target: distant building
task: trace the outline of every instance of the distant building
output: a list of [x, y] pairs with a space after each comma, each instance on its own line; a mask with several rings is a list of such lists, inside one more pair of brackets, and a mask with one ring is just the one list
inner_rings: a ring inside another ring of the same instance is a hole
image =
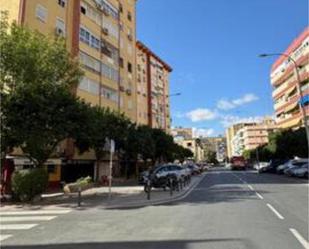
[[301, 85], [300, 89], [303, 94], [302, 100], [298, 91], [297, 80], [294, 64], [285, 56], [280, 56], [277, 61], [273, 65], [271, 71], [271, 83], [273, 87], [273, 91], [272, 95], [274, 102], [274, 106], [276, 118], [276, 122], [280, 128], [297, 128], [303, 125], [303, 118], [299, 103], [301, 103], [308, 120], [309, 112], [309, 46], [309, 28], [306, 28], [304, 32], [297, 37], [290, 45], [284, 53], [292, 57], [297, 62]]
[[241, 156], [245, 150], [251, 150], [256, 148], [269, 142], [269, 134], [273, 132], [278, 128], [273, 120], [269, 118], [265, 118], [261, 123], [254, 123], [251, 125], [247, 125], [237, 131], [235, 135], [232, 139], [231, 141], [232, 145], [232, 156]]
[[203, 150], [201, 145], [200, 140], [193, 137], [193, 130], [192, 128], [188, 128], [176, 127], [177, 128], [172, 128], [171, 133], [174, 138], [174, 141], [185, 148], [189, 149], [193, 152], [195, 161], [199, 162], [203, 160], [204, 156]]
[[227, 155], [227, 149], [226, 138], [221, 136], [217, 137], [211, 137], [201, 138], [201, 141], [204, 153], [205, 155], [208, 151], [212, 151], [216, 153], [216, 158], [219, 162], [223, 162], [225, 159]]

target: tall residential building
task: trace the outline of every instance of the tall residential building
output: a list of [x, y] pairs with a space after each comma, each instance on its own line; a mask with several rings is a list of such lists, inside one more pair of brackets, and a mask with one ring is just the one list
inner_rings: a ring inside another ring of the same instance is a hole
[[137, 52], [137, 104], [137, 123], [142, 124], [147, 124], [153, 128], [160, 128], [166, 131], [170, 131], [170, 119], [169, 96], [169, 74], [172, 70], [172, 68], [141, 42], [139, 40], [136, 44]]
[[298, 70], [300, 77], [301, 85], [300, 89], [303, 95], [302, 100], [300, 97], [299, 90], [297, 84], [297, 77], [294, 65], [286, 56], [280, 56], [277, 61], [273, 65], [271, 71], [271, 83], [273, 87], [273, 91], [272, 96], [274, 100], [274, 106], [277, 124], [281, 128], [297, 128], [303, 125], [303, 118], [299, 103], [301, 103], [307, 117], [307, 121], [308, 123], [309, 109], [309, 28], [306, 28], [304, 32], [292, 42], [284, 53], [292, 57], [296, 62], [298, 66]]
[[[125, 113], [133, 122], [137, 122], [136, 71], [136, 21], [135, 8], [136, 0], [8, 0], [0, 0], [0, 10], [8, 12], [9, 22], [15, 20], [19, 24], [53, 37], [56, 35], [64, 37], [67, 48], [71, 55], [78, 58], [85, 74], [74, 93], [93, 105], [108, 107]], [[94, 154], [91, 152], [80, 155], [73, 149], [72, 143], [68, 143], [64, 151], [68, 159], [62, 169], [62, 174], [74, 178], [84, 175], [107, 174], [108, 166], [100, 166], [100, 171], [94, 170]]]
[[260, 123], [254, 123], [251, 125], [247, 125], [238, 130], [234, 136], [231, 142], [232, 144], [232, 156], [241, 156], [245, 150], [251, 150], [256, 148], [269, 142], [269, 134], [273, 132], [277, 129], [277, 124], [276, 126], [275, 121], [270, 118], [266, 118]]

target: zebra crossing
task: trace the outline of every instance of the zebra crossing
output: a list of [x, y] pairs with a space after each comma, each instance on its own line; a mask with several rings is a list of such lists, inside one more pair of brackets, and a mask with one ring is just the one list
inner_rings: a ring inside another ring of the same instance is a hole
[[71, 209], [58, 209], [54, 210], [30, 210], [8, 211], [3, 211], [5, 212], [0, 211], [0, 242], [4, 240], [8, 239], [14, 236], [14, 232], [31, 229], [39, 225], [52, 220], [60, 216], [68, 213], [72, 211]]

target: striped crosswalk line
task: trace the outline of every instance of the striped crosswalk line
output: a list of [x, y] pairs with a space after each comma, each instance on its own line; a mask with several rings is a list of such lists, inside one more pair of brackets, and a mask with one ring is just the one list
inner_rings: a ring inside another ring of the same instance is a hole
[[9, 238], [9, 237], [13, 237], [12, 236], [11, 234], [0, 234], [0, 241], [2, 241]]
[[71, 209], [59, 209], [49, 210], [46, 209], [42, 210], [32, 210], [4, 211], [0, 212], [0, 241], [5, 240], [14, 236], [13, 232], [20, 230], [28, 230], [33, 228], [39, 225], [38, 221], [39, 222], [49, 221], [54, 219], [61, 215], [66, 214], [72, 211]]
[[63, 210], [37, 210], [15, 211], [11, 211], [1, 212], [0, 215], [1, 216], [20, 215], [35, 215], [56, 214], [65, 214], [71, 212], [71, 210], [70, 209], [67, 209]]
[[30, 229], [38, 225], [39, 224], [1, 224], [0, 226], [0, 230], [25, 230]]
[[21, 216], [15, 217], [17, 216], [10, 217], [12, 216], [8, 216], [4, 217], [0, 217], [0, 222], [12, 222], [29, 221], [46, 221], [51, 220], [57, 217], [58, 216]]

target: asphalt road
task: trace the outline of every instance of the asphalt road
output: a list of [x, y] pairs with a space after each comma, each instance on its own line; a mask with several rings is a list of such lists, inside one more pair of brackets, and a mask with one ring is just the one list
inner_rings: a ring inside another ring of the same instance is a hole
[[258, 174], [252, 171], [236, 172], [219, 168], [208, 172], [200, 183], [183, 199], [175, 202], [148, 207], [125, 209], [104, 210], [98, 205], [82, 210], [74, 210], [61, 214], [55, 214], [52, 219], [40, 222], [34, 227], [30, 229], [9, 231], [5, 230], [1, 231], [2, 236], [8, 232], [12, 236], [2, 241], [2, 248], [33, 249], [84, 249], [88, 248], [105, 249], [195, 249], [308, 249], [308, 181], [268, 174]]

